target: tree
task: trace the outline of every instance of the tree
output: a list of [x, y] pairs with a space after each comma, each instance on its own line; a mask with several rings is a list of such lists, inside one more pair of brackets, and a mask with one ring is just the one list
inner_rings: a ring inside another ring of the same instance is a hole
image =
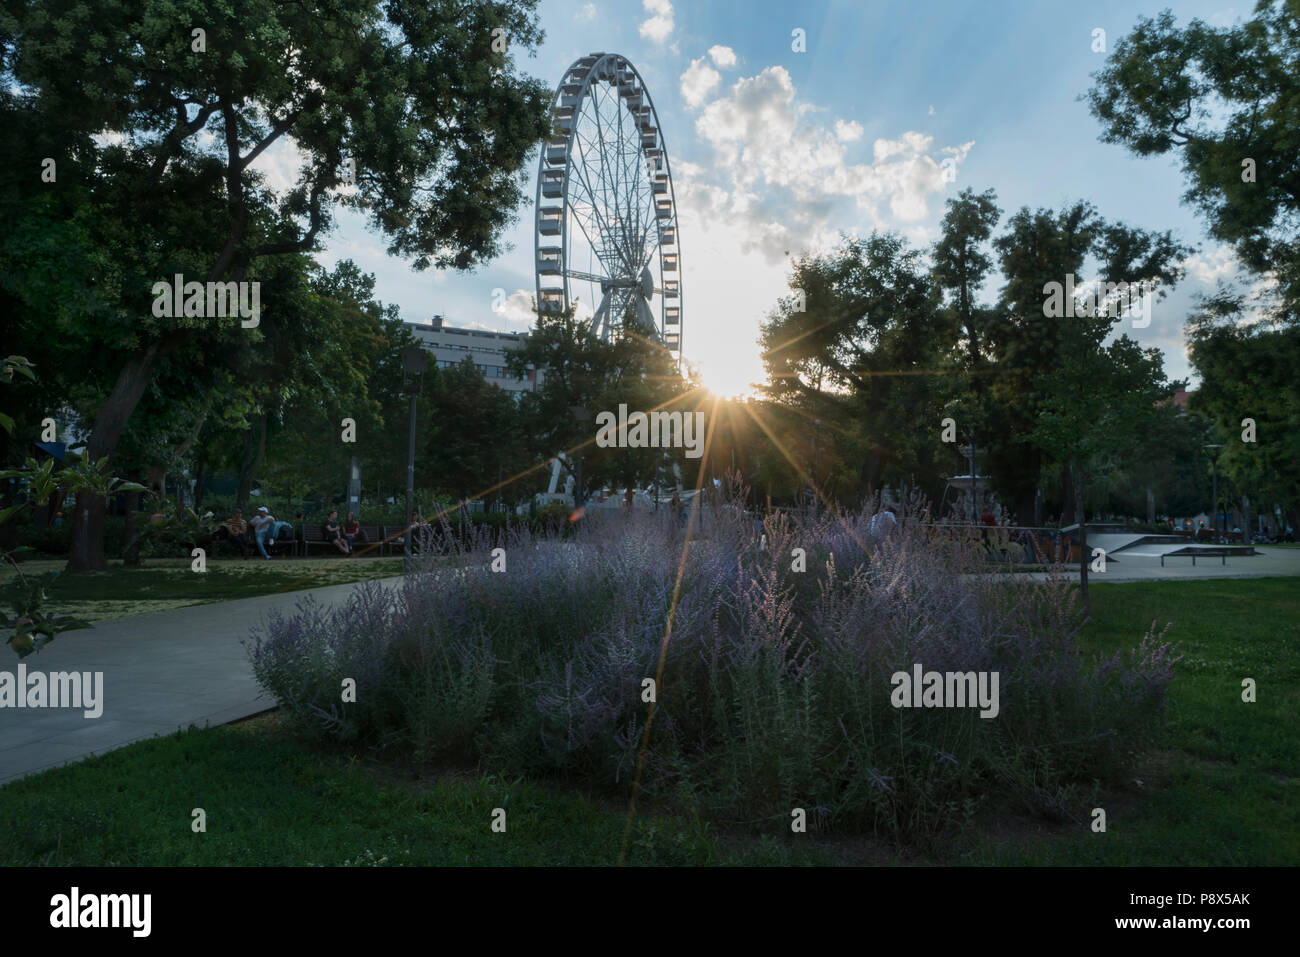
[[[1300, 326], [1272, 323], [1247, 323], [1243, 299], [1227, 290], [1207, 300], [1189, 323], [1190, 359], [1202, 382], [1192, 404], [1212, 421], [1223, 450], [1219, 470], [1244, 494], [1250, 494], [1262, 504], [1282, 506], [1292, 527], [1297, 527], [1297, 510], [1300, 505], [1300, 391], [1295, 384], [1300, 362]], [[1245, 420], [1250, 418], [1253, 430], [1246, 429]]]
[[[979, 307], [976, 297], [992, 266], [992, 259], [983, 251], [1000, 216], [995, 190], [989, 189], [979, 194], [968, 188], [947, 203], [947, 211], [941, 223], [941, 237], [933, 250], [934, 276], [939, 286], [948, 292], [955, 320], [964, 334], [966, 350], [966, 369], [977, 377], [983, 365], [981, 337], [988, 320], [988, 309]], [[973, 384], [977, 389], [980, 381], [975, 377]]]
[[991, 386], [991, 416], [989, 461], [996, 485], [1022, 524], [1032, 524], [1034, 498], [1043, 469], [1042, 449], [1031, 440], [1042, 402], [1039, 385], [1058, 364], [1064, 344], [1065, 322], [1044, 316], [1045, 289], [1049, 283], [1063, 283], [1068, 276], [1079, 276], [1099, 234], [1098, 214], [1091, 204], [1080, 201], [1056, 211], [1024, 207], [1008, 219], [1004, 232], [994, 242], [1005, 281], [985, 339], [998, 367]]
[[1108, 346], [1101, 344], [1110, 330], [1110, 320], [1082, 316], [1066, 328], [1067, 343], [1061, 366], [1043, 381], [1040, 414], [1032, 435], [1033, 442], [1070, 470], [1075, 518], [1078, 528], [1081, 597], [1084, 613], [1089, 613], [1088, 573], [1090, 556], [1086, 532], [1085, 490], [1088, 467], [1099, 459], [1134, 448], [1143, 437], [1162, 393], [1163, 377], [1161, 354], [1157, 349], [1142, 350], [1136, 342], [1122, 335]]
[[[1114, 294], [1121, 284], [1132, 295], [1149, 292], [1155, 302], [1183, 275], [1179, 263], [1191, 252], [1168, 232], [1150, 232], [1104, 221], [1092, 205], [1080, 200], [1057, 211], [1023, 208], [1009, 219], [1006, 232], [995, 240], [1006, 282], [987, 338], [998, 364], [992, 391], [995, 425], [990, 459], [1000, 488], [1006, 492], [1025, 525], [1041, 475], [1045, 447], [1033, 438], [1047, 397], [1060, 395], [1053, 384], [1064, 363], [1082, 363], [1082, 356], [1099, 350], [1113, 326], [1119, 323], [1132, 301]], [[1080, 302], [1065, 302], [1064, 291], [1075, 285], [1086, 294]], [[1106, 321], [1099, 336], [1088, 329], [1090, 317]], [[1055, 316], [1049, 307], [1053, 287], [1063, 307]], [[1087, 282], [1085, 266], [1095, 265], [1095, 279]], [[1077, 500], [1078, 490], [1069, 490], [1068, 499]], [[1108, 294], [1105, 284], [1115, 284]]]
[[490, 382], [467, 356], [459, 365], [438, 371], [426, 387], [430, 397], [430, 420], [423, 440], [428, 466], [420, 475], [429, 479], [434, 487], [451, 492], [460, 500], [481, 498], [498, 484], [498, 475], [506, 479], [525, 469], [533, 457], [526, 452], [520, 413], [513, 395]]
[[[69, 143], [58, 183], [88, 192], [98, 213], [85, 226], [93, 242], [115, 250], [130, 284], [96, 290], [113, 321], [81, 335], [121, 363], [92, 426], [87, 448], [97, 460], [111, 456], [164, 356], [198, 365], [220, 350], [231, 325], [228, 318], [171, 319], [152, 316], [149, 283], [178, 273], [203, 280], [258, 281], [266, 259], [313, 252], [339, 204], [364, 209], [389, 242], [389, 254], [412, 257], [414, 266], [467, 269], [497, 254], [499, 235], [523, 197], [520, 172], [530, 148], [548, 132], [548, 93], [539, 82], [517, 76], [509, 57], [493, 49], [497, 29], [518, 49], [532, 49], [540, 39], [533, 1], [402, 3], [350, 0], [331, 4], [236, 0], [218, 8], [168, 0], [21, 0], [7, 6], [0, 23], [0, 70], [13, 103], [56, 131], [42, 139]], [[69, 570], [103, 568], [102, 499], [80, 495]], [[304, 159], [296, 181], [283, 195], [270, 192], [251, 166], [268, 148], [290, 142]], [[10, 143], [31, 183], [36, 181], [44, 156]], [[94, 44], [68, 44], [69, 23], [95, 23]]]
[[[244, 506], [256, 475], [281, 488], [319, 491], [327, 497], [346, 485], [351, 460], [356, 459], [364, 474], [378, 473], [396, 485], [405, 479], [407, 400], [401, 389], [400, 354], [403, 347], [416, 342], [395, 309], [374, 300], [374, 276], [362, 273], [351, 260], [343, 260], [331, 271], [315, 269], [305, 307], [312, 318], [312, 339], [290, 350], [278, 350], [286, 361], [250, 370], [249, 383], [262, 383], [246, 416], [259, 431], [243, 428], [240, 455], [241, 483], [236, 504]], [[267, 439], [263, 462], [244, 453], [256, 440], [260, 447], [262, 429]], [[349, 441], [343, 441], [344, 420], [350, 420]]]
[[936, 433], [917, 422], [939, 426], [942, 394], [938, 383], [949, 367], [957, 332], [954, 324], [939, 308], [939, 290], [924, 267], [921, 255], [897, 236], [876, 233], [867, 238], [847, 238], [831, 254], [797, 260], [789, 283], [794, 295], [785, 298], [761, 328], [760, 343], [768, 376], [767, 396], [804, 420], [796, 432], [802, 445], [816, 435], [820, 448], [805, 460], [816, 470], [823, 436], [834, 442], [834, 457], [850, 467], [858, 497], [872, 494], [888, 480], [902, 481], [915, 472], [930, 477], [938, 472]]
[[1259, 0], [1251, 18], [1235, 26], [1215, 28], [1196, 18], [1180, 29], [1169, 10], [1154, 19], [1141, 17], [1130, 35], [1119, 40], [1086, 96], [1093, 114], [1102, 124], [1101, 141], [1121, 144], [1139, 156], [1178, 154], [1188, 183], [1184, 199], [1207, 216], [1210, 236], [1233, 245], [1243, 265], [1257, 274], [1274, 274], [1279, 282], [1280, 312], [1294, 320], [1300, 313], [1300, 239], [1295, 228], [1300, 220], [1300, 144], [1297, 140], [1296, 102], [1300, 95], [1300, 37], [1294, 0]]
[[[563, 468], [575, 477], [580, 456], [584, 480], [576, 490], [580, 498], [587, 487], [607, 482], [621, 487], [657, 480], [663, 466], [660, 448], [599, 448], [595, 443], [595, 415], [605, 410], [616, 414], [620, 404], [626, 404], [629, 411], [690, 411], [689, 396], [698, 389], [683, 379], [669, 351], [654, 338], [651, 330], [639, 330], [625, 320], [622, 334], [607, 342], [593, 335], [589, 323], [571, 315], [540, 313], [523, 348], [512, 352], [506, 360], [510, 374], [522, 378], [530, 368], [542, 370], [541, 386], [520, 396], [519, 407], [528, 448], [538, 459], [549, 460], [566, 451]], [[684, 465], [683, 450], [677, 450], [669, 456]], [[585, 419], [575, 414], [584, 409]]]

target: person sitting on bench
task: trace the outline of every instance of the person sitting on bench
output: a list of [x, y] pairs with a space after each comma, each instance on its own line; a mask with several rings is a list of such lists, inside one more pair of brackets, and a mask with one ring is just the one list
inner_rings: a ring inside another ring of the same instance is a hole
[[353, 553], [357, 538], [360, 537], [361, 529], [356, 514], [349, 512], [347, 518], [341, 526], [341, 531], [347, 542], [349, 555]]
[[339, 526], [337, 510], [331, 510], [328, 514], [326, 522], [322, 526], [322, 532], [325, 540], [334, 544], [341, 554], [346, 555], [350, 554], [349, 542], [345, 539]]
[[242, 558], [246, 558], [252, 546], [248, 532], [248, 524], [243, 518], [241, 509], [235, 508], [231, 517], [214, 533], [214, 541], [230, 541], [238, 550]]
[[267, 553], [265, 545], [268, 538], [271, 538], [273, 547], [275, 541], [272, 535], [279, 525], [266, 507], [259, 507], [252, 521], [257, 549], [263, 556], [269, 560], [271, 556]]

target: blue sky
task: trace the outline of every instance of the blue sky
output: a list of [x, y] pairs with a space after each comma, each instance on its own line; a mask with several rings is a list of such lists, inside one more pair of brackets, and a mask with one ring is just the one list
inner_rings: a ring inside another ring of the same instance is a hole
[[[1154, 310], [1149, 327], [1124, 330], [1143, 343], [1163, 348], [1170, 377], [1188, 376], [1181, 330], [1194, 296], [1234, 270], [1232, 256], [1203, 235], [1203, 224], [1180, 200], [1184, 184], [1173, 157], [1137, 159], [1122, 148], [1098, 142], [1098, 125], [1078, 98], [1105, 57], [1092, 49], [1094, 28], [1105, 29], [1108, 48], [1137, 21], [1170, 5], [1182, 23], [1195, 16], [1225, 26], [1249, 11], [1212, 0], [1170, 3], [968, 2], [671, 2], [667, 0], [544, 0], [539, 9], [547, 36], [535, 58], [516, 56], [519, 68], [554, 85], [571, 61], [591, 51], [619, 52], [636, 64], [654, 99], [672, 163], [679, 210], [685, 353], [712, 388], [734, 395], [761, 377], [757, 325], [787, 291], [788, 256], [828, 248], [842, 231], [897, 230], [915, 244], [933, 243], [946, 199], [967, 187], [995, 189], [1005, 216], [1024, 205], [1056, 207], [1079, 198], [1091, 199], [1104, 217], [1148, 229], [1171, 229], [1200, 251], [1188, 262], [1189, 278]], [[533, 285], [531, 205], [507, 237], [514, 249], [473, 274], [417, 272], [384, 254], [382, 242], [354, 215], [342, 218], [321, 259], [352, 258], [377, 277], [377, 294], [415, 322], [441, 312], [452, 324], [511, 330], [527, 329]], [[806, 30], [806, 53], [792, 51], [792, 30]], [[944, 182], [940, 164], [949, 156], [956, 164], [955, 181]], [[494, 312], [493, 292], [500, 289], [510, 298]], [[996, 276], [983, 293], [990, 300], [999, 286]]]

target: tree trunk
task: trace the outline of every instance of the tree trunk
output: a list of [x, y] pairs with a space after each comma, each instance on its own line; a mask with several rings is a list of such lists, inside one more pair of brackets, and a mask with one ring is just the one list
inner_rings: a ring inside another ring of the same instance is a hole
[[[132, 356], [123, 367], [111, 392], [98, 412], [87, 443], [86, 456], [92, 460], [111, 457], [118, 441], [149, 382], [158, 347], [154, 344], [141, 354]], [[67, 571], [73, 573], [106, 569], [104, 543], [104, 520], [107, 501], [101, 496], [86, 492], [78, 492]]]
[[195, 472], [194, 500], [193, 505], [195, 512], [201, 514], [201, 505], [204, 493], [204, 485], [206, 478], [206, 450], [205, 446], [200, 446], [196, 457]]
[[249, 428], [245, 431], [243, 453], [241, 459], [240, 482], [235, 505], [241, 509], [245, 506], [251, 494], [253, 480], [265, 454], [266, 430], [266, 415], [262, 413], [255, 417]]
[[[17, 526], [12, 519], [0, 525], [0, 551], [9, 552], [18, 546]], [[15, 501], [14, 490], [16, 482], [5, 481], [0, 484], [0, 509], [13, 505]], [[9, 434], [4, 430], [0, 428], [0, 467], [9, 467], [8, 457], [10, 446]]]
[[146, 469], [146, 486], [158, 499], [158, 508], [163, 509], [167, 497], [166, 478], [166, 467], [152, 466]]
[[1080, 573], [1080, 590], [1082, 607], [1085, 617], [1090, 617], [1090, 603], [1088, 582], [1089, 562], [1090, 558], [1087, 544], [1086, 521], [1084, 502], [1084, 493], [1083, 472], [1081, 464], [1076, 460], [1072, 469], [1072, 483], [1074, 487], [1075, 513], [1078, 530]]

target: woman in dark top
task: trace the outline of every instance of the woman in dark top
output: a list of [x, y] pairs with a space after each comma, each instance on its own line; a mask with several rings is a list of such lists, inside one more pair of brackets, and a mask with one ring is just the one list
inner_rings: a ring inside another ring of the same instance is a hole
[[360, 526], [355, 513], [348, 513], [346, 521], [342, 524], [341, 529], [343, 536], [346, 540], [348, 549], [348, 554], [352, 554], [355, 546], [355, 541], [360, 531]]
[[322, 527], [323, 535], [326, 541], [332, 542], [342, 554], [346, 555], [350, 553], [350, 545], [342, 535], [337, 517], [337, 510], [331, 510], [328, 514], [327, 520]]

